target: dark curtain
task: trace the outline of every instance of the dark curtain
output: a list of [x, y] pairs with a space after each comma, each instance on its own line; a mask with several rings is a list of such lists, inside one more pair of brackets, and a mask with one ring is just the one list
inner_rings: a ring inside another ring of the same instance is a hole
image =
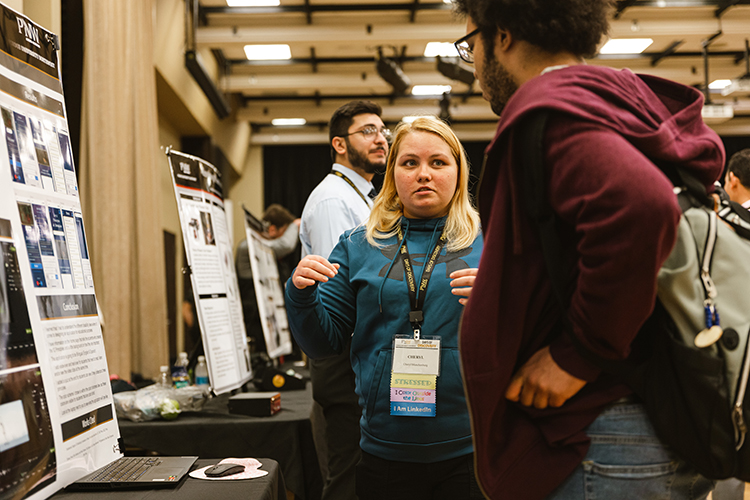
[[[744, 149], [750, 148], [750, 136], [729, 136], [725, 137], [721, 137], [726, 151], [726, 159], [727, 165], [732, 155]], [[723, 174], [721, 181], [723, 185]], [[726, 163], [725, 165], [725, 172], [726, 170]]]
[[[265, 146], [263, 151], [264, 165], [264, 194], [265, 206], [278, 202], [297, 216], [301, 215], [305, 203], [310, 193], [331, 170], [330, 146], [326, 145], [299, 145], [297, 146]], [[469, 158], [471, 169], [470, 188], [473, 195], [475, 193], [483, 160], [484, 150], [489, 142], [467, 142], [463, 144]], [[372, 182], [379, 191], [382, 184], [382, 175], [376, 175]]]

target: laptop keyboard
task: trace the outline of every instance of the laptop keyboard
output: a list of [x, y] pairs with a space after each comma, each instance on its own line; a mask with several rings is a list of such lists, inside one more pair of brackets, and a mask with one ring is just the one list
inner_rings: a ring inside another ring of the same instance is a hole
[[122, 457], [100, 471], [91, 481], [100, 482], [128, 482], [135, 481], [139, 478], [152, 467], [158, 465], [162, 462], [158, 457], [148, 458], [136, 458]]

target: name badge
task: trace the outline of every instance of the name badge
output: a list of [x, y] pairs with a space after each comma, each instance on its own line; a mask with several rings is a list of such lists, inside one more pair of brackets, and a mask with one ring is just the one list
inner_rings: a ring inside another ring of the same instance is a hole
[[397, 336], [394, 340], [393, 359], [392, 372], [402, 374], [418, 374], [439, 376], [440, 372], [440, 338], [422, 338], [416, 341], [413, 337], [405, 338], [401, 338]]

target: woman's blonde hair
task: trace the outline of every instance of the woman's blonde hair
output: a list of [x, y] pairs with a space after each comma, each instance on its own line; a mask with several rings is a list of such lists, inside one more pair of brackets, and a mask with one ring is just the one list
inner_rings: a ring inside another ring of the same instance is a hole
[[465, 152], [460, 142], [450, 127], [435, 116], [422, 116], [409, 123], [402, 122], [396, 128], [387, 163], [382, 189], [374, 202], [372, 210], [366, 225], [366, 239], [374, 246], [381, 246], [375, 239], [385, 239], [395, 235], [400, 220], [403, 215], [403, 206], [396, 190], [394, 174], [398, 152], [404, 138], [409, 134], [415, 132], [424, 132], [434, 134], [441, 138], [449, 147], [458, 167], [456, 190], [449, 204], [449, 209], [445, 229], [447, 240], [446, 247], [450, 252], [469, 247], [479, 234], [480, 222], [478, 213], [472, 204], [468, 188], [469, 176], [469, 167]]

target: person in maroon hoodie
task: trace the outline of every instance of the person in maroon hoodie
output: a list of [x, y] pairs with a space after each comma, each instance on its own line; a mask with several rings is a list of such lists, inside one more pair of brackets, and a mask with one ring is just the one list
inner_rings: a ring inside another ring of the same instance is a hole
[[[467, 16], [467, 35], [455, 43], [463, 60], [470, 62], [493, 111], [501, 116], [495, 137], [487, 148], [478, 201], [486, 244], [474, 286], [462, 322], [460, 346], [466, 391], [472, 419], [477, 475], [484, 492], [490, 499], [705, 499], [714, 482], [702, 477], [659, 442], [642, 407], [623, 383], [585, 360], [560, 325], [564, 314], [579, 342], [595, 353], [615, 360], [629, 357], [631, 344], [655, 306], [657, 271], [672, 249], [681, 212], [671, 183], [656, 165], [680, 164], [708, 187], [720, 176], [725, 156], [721, 141], [701, 120], [702, 96], [697, 90], [651, 76], [585, 64], [608, 29], [609, 0], [453, 0], [459, 13]], [[513, 150], [520, 120], [539, 108], [550, 110], [543, 143], [547, 199], [559, 220], [560, 238], [570, 248], [569, 301], [564, 308], [556, 302], [544, 263], [537, 234], [524, 209], [517, 172], [521, 152]]]

